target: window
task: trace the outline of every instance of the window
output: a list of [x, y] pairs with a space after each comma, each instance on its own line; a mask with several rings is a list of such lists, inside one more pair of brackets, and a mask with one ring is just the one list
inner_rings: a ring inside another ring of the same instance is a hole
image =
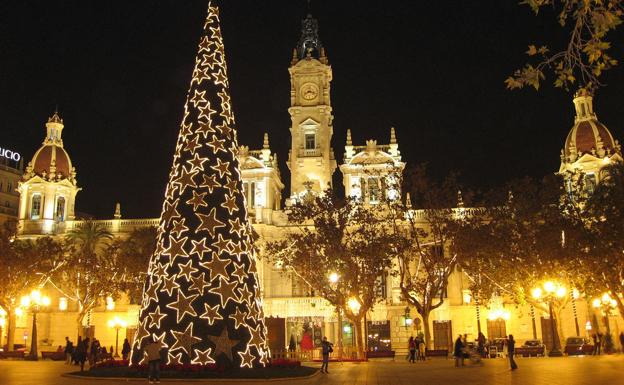
[[56, 211], [56, 215], [55, 213], [56, 220], [60, 222], [64, 221], [65, 215], [65, 198], [61, 196], [57, 198]]
[[375, 284], [376, 286], [376, 293], [377, 297], [383, 299], [387, 299], [387, 274], [388, 273], [384, 272], [377, 279]]
[[589, 173], [584, 175], [584, 185], [585, 191], [589, 194], [593, 194], [595, 190], [596, 184], [596, 179], [594, 174], [593, 173]]
[[392, 351], [391, 344], [390, 321], [368, 321], [368, 347], [369, 351]]
[[7, 191], [8, 193], [12, 193], [13, 191], [13, 186], [12, 182], [9, 181], [7, 184]]
[[305, 149], [308, 150], [312, 150], [316, 148], [315, 139], [315, 134], [313, 133], [306, 133], [305, 136]]
[[41, 206], [41, 202], [42, 198], [40, 194], [36, 194], [32, 196], [31, 207], [31, 219], [35, 220], [40, 218]]
[[3, 183], [4, 185], [3, 181], [0, 180], [0, 192], [4, 191], [3, 190]]
[[368, 179], [367, 184], [369, 203], [378, 203], [380, 198], [380, 193], [379, 178], [375, 177], [372, 177]]

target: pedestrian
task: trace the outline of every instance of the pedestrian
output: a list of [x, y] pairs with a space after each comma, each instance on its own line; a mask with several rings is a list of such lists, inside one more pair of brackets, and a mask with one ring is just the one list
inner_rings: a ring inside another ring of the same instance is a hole
[[83, 340], [82, 340], [80, 336], [78, 338], [76, 347], [75, 352], [75, 359], [76, 363], [80, 365], [80, 372], [84, 371], [84, 365], [86, 360], [87, 354], [87, 347], [89, 342], [89, 338], [88, 337]]
[[426, 359], [426, 346], [424, 340], [421, 338], [419, 338], [418, 349], [418, 354], [419, 360], [425, 361]]
[[144, 352], [147, 356], [149, 370], [148, 373], [148, 380], [150, 384], [155, 383], [160, 383], [160, 367], [161, 357], [160, 353], [161, 349], [161, 343], [156, 341], [153, 337], [151, 337], [148, 344], [144, 348]]
[[326, 336], [324, 336], [322, 342], [322, 360], [321, 373], [328, 373], [328, 366], [329, 356], [333, 351], [333, 345], [332, 343], [328, 341]]
[[478, 354], [482, 357], [485, 357], [485, 347], [486, 339], [483, 333], [481, 332], [478, 333], [477, 344], [477, 350]]
[[593, 348], [592, 355], [596, 355], [598, 349], [597, 338], [596, 334], [594, 332], [591, 337], [593, 342]]
[[74, 348], [73, 349], [73, 344], [69, 339], [67, 336], [65, 337], [66, 343], [64, 351], [66, 357], [66, 361], [65, 364], [70, 365], [71, 365], [72, 361], [72, 356]]
[[510, 334], [508, 338], [508, 355], [510, 363], [511, 370], [516, 370], [518, 367], [514, 359], [515, 345], [515, 341], [513, 337], [514, 336]]
[[131, 351], [131, 347], [127, 338], [125, 338], [122, 347], [122, 356], [123, 360], [127, 360], [130, 352]]
[[596, 342], [596, 346], [595, 344], [597, 355], [601, 355], [601, 347], [603, 340], [603, 336], [601, 332], [598, 332]]
[[456, 340], [455, 343], [454, 347], [455, 367], [459, 367], [461, 361], [461, 366], [464, 366], [464, 357], [463, 353], [464, 347], [462, 339], [462, 335], [460, 334]]
[[619, 336], [620, 343], [621, 345], [621, 350], [623, 354], [624, 352], [624, 332], [621, 332]]
[[413, 336], [412, 335], [409, 339], [408, 343], [409, 353], [409, 362], [414, 364], [415, 360], [416, 346], [416, 342]]
[[97, 363], [98, 357], [100, 350], [100, 345], [98, 340], [94, 338], [91, 343], [89, 351], [89, 363], [90, 367], [92, 367]]

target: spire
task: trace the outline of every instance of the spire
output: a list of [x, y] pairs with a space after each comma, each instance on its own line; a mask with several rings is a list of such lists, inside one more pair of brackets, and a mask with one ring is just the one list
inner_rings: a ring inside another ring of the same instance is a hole
[[166, 349], [166, 364], [215, 364], [221, 367], [253, 367], [266, 365], [268, 357], [264, 319], [260, 299], [260, 289], [253, 244], [253, 231], [248, 220], [239, 164], [236, 154], [237, 149], [235, 124], [228, 86], [227, 70], [219, 19], [219, 7], [210, 5], [199, 47], [172, 165], [159, 225], [156, 250], [150, 260], [133, 347], [131, 361], [133, 365], [145, 362], [142, 350], [151, 338], [157, 339]]
[[598, 119], [597, 118], [593, 110], [593, 96], [586, 88], [581, 88], [575, 93], [574, 97], [573, 102], [575, 106], [576, 114], [575, 121], [592, 120]]
[[463, 196], [461, 190], [458, 190], [457, 197], [457, 207], [459, 208], [463, 208], [464, 206]]
[[390, 144], [395, 144], [397, 143], [396, 139], [395, 128], [393, 127], [391, 127], [390, 134]]
[[347, 129], [346, 144], [348, 146], [352, 146], [352, 141], [351, 130], [349, 129]]
[[268, 133], [264, 133], [263, 148], [264, 149], [269, 149], [269, 138]]
[[45, 144], [53, 144], [58, 145], [62, 147], [62, 131], [64, 127], [63, 120], [58, 113], [58, 109], [55, 109], [54, 113], [48, 120], [46, 124], [46, 137], [44, 141]]
[[407, 192], [406, 195], [406, 207], [407, 209], [411, 209], [412, 207], [411, 197], [409, 192]]
[[121, 219], [121, 209], [119, 201], [115, 206], [114, 219]]
[[301, 23], [301, 36], [297, 45], [297, 51], [298, 59], [301, 60], [309, 56], [316, 58], [325, 58], [325, 53], [319, 37], [319, 31], [318, 22], [309, 12], [307, 16]]

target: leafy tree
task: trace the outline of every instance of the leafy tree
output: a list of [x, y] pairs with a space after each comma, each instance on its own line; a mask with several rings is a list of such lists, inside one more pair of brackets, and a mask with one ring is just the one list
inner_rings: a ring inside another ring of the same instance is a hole
[[456, 218], [458, 211], [452, 208], [457, 206], [459, 189], [456, 175], [451, 175], [440, 183], [429, 178], [424, 165], [410, 170], [403, 179], [399, 174], [387, 179], [386, 191], [398, 190], [401, 185], [403, 190], [410, 193], [410, 198], [403, 202], [398, 199], [393, 199], [392, 195], [386, 195], [386, 218], [392, 228], [396, 246], [393, 250], [402, 297], [415, 308], [423, 321], [425, 342], [428, 348], [432, 348], [429, 320], [431, 312], [443, 304], [449, 277], [455, 270], [459, 256], [455, 253], [448, 254], [445, 249], [453, 236]]
[[43, 256], [54, 258], [63, 252], [59, 243], [48, 237], [40, 238], [35, 241], [27, 240], [15, 240], [16, 225], [14, 221], [3, 223], [0, 229], [0, 276], [2, 280], [0, 287], [0, 307], [7, 313], [7, 346], [9, 351], [13, 350], [15, 327], [15, 309], [19, 307], [19, 298], [30, 290], [42, 284], [45, 274], [49, 268], [47, 261]]
[[[356, 343], [359, 355], [363, 356], [363, 341], [362, 320], [366, 313], [372, 309], [379, 299], [377, 291], [378, 281], [392, 266], [392, 250], [394, 242], [389, 228], [379, 219], [375, 208], [365, 205], [361, 200], [349, 198], [343, 199], [337, 198], [332, 190], [328, 190], [323, 196], [314, 197], [309, 192], [305, 201], [294, 206], [289, 214], [290, 223], [297, 225], [281, 239], [267, 244], [265, 253], [270, 261], [282, 266], [284, 272], [293, 272], [305, 282], [319, 295], [345, 314], [355, 327]], [[336, 273], [338, 280], [330, 283], [330, 273]]]
[[623, 0], [525, 0], [520, 3], [530, 6], [535, 15], [544, 8], [551, 8], [556, 10], [559, 24], [565, 29], [568, 36], [567, 42], [564, 47], [552, 49], [545, 45], [538, 46], [530, 44], [527, 54], [536, 60], [515, 71], [505, 82], [509, 89], [521, 88], [525, 86], [532, 86], [537, 90], [545, 77], [545, 72], [552, 71], [556, 77], [554, 83], [555, 87], [563, 87], [567, 89], [576, 83], [591, 89], [601, 86], [600, 77], [604, 71], [617, 65], [617, 61], [608, 52], [611, 47], [611, 43], [607, 36], [621, 24], [624, 4]]
[[[464, 219], [451, 243], [451, 250], [463, 255], [461, 266], [468, 276], [472, 278], [472, 289], [481, 300], [497, 295], [501, 295], [519, 304], [528, 303], [547, 313], [549, 305], [532, 296], [533, 289], [541, 286], [547, 280], [557, 281], [569, 289], [553, 300], [553, 308], [558, 320], [562, 310], [571, 301], [570, 290], [580, 284], [573, 262], [578, 258], [578, 238], [582, 232], [568, 214], [572, 207], [559, 177], [549, 176], [539, 183], [527, 178], [510, 183], [506, 188], [489, 194], [488, 203], [483, 209]], [[559, 323], [559, 337], [564, 337]]]

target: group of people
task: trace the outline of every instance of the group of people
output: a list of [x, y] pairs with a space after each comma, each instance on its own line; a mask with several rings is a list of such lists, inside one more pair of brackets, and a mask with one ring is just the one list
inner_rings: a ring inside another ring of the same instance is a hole
[[[461, 333], [455, 341], [453, 355], [455, 359], [455, 367], [464, 366], [464, 359], [470, 357], [475, 357], [475, 362], [481, 362], [481, 357], [483, 357], [485, 350], [485, 344], [486, 340], [484, 335], [480, 331], [477, 341], [477, 352], [472, 352], [469, 347], [466, 333], [462, 337]], [[506, 340], [509, 361], [511, 370], [516, 370], [518, 367], [514, 359], [515, 345], [515, 341], [511, 333]]]
[[424, 338], [419, 336], [415, 338], [411, 335], [408, 344], [409, 352], [408, 359], [410, 363], [414, 363], [416, 361], [425, 361], [426, 357], [425, 356], [426, 352]]
[[[104, 359], [112, 359], [114, 351], [112, 345], [109, 352], [105, 346], [101, 346], [100, 342], [96, 338], [91, 339], [87, 337], [83, 339], [79, 335], [76, 345], [67, 337], [65, 337], [66, 343], [64, 351], [66, 358], [66, 364], [69, 365], [75, 364], [80, 366], [80, 370], [83, 371], [84, 369], [85, 362], [88, 362], [90, 367], [93, 367], [98, 362]], [[131, 349], [128, 339], [126, 338], [123, 343], [122, 352], [123, 360], [127, 359]]]

